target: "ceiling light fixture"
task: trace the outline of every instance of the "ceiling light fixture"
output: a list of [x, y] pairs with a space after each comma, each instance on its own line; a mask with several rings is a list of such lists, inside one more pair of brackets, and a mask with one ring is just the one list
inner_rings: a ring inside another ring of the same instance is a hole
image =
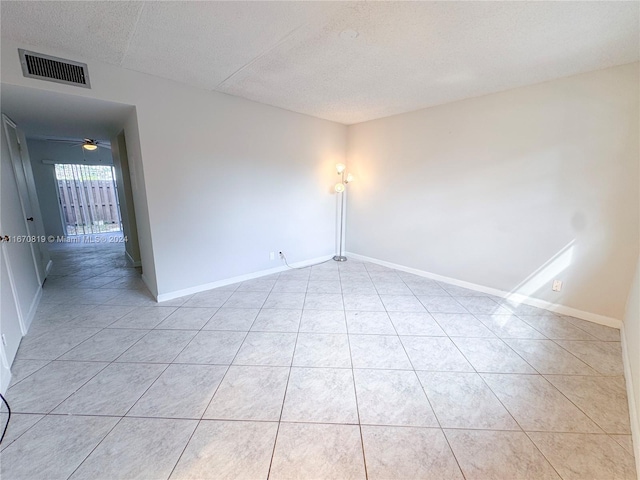
[[84, 150], [92, 151], [96, 150], [98, 147], [96, 144], [92, 143], [84, 143], [82, 146]]

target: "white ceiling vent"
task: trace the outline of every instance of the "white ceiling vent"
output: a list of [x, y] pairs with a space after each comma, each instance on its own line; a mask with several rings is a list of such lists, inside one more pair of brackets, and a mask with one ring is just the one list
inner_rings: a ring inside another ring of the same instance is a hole
[[87, 65], [82, 63], [29, 51], [22, 49], [18, 49], [23, 73], [25, 77], [78, 86], [91, 89], [90, 85]]

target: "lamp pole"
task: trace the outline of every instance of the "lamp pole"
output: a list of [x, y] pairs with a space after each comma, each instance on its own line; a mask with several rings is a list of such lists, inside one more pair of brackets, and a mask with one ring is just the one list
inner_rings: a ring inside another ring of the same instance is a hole
[[342, 248], [343, 244], [343, 234], [344, 212], [344, 197], [346, 189], [346, 185], [353, 180], [352, 174], [347, 174], [345, 179], [345, 173], [346, 167], [342, 164], [336, 164], [337, 173], [341, 176], [340, 182], [335, 185], [335, 191], [341, 196], [340, 201], [340, 215], [339, 238], [339, 253], [333, 257], [333, 261], [343, 262], [347, 261], [346, 256], [343, 256]]

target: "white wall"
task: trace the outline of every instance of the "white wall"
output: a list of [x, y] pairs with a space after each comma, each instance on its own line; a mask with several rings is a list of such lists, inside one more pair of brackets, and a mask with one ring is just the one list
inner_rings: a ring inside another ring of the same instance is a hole
[[[346, 138], [344, 126], [223, 95], [204, 96], [198, 91], [184, 91], [164, 100], [166, 122], [155, 122], [154, 137], [169, 139], [167, 143], [157, 142], [148, 149], [142, 144], [146, 165], [144, 172], [148, 187], [150, 216], [161, 293], [227, 278], [280, 265], [269, 260], [269, 251], [285, 251], [292, 262], [330, 254], [333, 250], [334, 220], [334, 197], [330, 191], [334, 161], [343, 159]], [[155, 118], [146, 117], [142, 108], [137, 109], [142, 140]]]
[[71, 147], [67, 144], [37, 139], [28, 139], [28, 144], [33, 172], [38, 196], [38, 200], [42, 214], [46, 235], [62, 236], [66, 234], [63, 224], [58, 202], [57, 185], [55, 174], [55, 167], [50, 163], [43, 163], [43, 160], [58, 163], [85, 164], [112, 165], [111, 152], [107, 149], [100, 148], [93, 152], [83, 152], [82, 147]]
[[626, 362], [628, 367], [627, 374], [628, 389], [631, 409], [630, 414], [634, 439], [634, 450], [636, 459], [640, 458], [640, 257], [636, 266], [635, 274], [628, 298], [624, 320], [624, 335]]
[[127, 145], [127, 154], [136, 221], [142, 268], [142, 277], [152, 293], [157, 296], [164, 292], [158, 288], [156, 253], [154, 249], [154, 240], [152, 236], [152, 227], [150, 222], [149, 205], [143, 167], [140, 135], [137, 114], [135, 107], [125, 122], [124, 133]]
[[269, 252], [281, 250], [287, 253], [290, 263], [333, 253], [335, 225], [335, 198], [330, 189], [335, 179], [334, 164], [343, 160], [346, 148], [346, 126], [213, 92], [209, 92], [52, 50], [42, 52], [89, 63], [92, 90], [23, 78], [16, 50], [21, 45], [2, 39], [2, 83], [24, 86], [136, 105], [137, 126], [133, 119], [125, 126], [144, 273], [157, 275], [157, 290], [153, 278], [146, 279], [154, 293], [165, 294], [278, 266], [280, 261], [269, 261]]
[[[351, 186], [346, 246], [350, 252], [505, 291], [515, 291], [542, 300], [621, 320], [639, 249], [638, 127], [639, 77], [636, 63], [350, 126], [348, 140], [348, 162], [357, 179]], [[565, 281], [561, 293], [550, 291], [554, 277]]]

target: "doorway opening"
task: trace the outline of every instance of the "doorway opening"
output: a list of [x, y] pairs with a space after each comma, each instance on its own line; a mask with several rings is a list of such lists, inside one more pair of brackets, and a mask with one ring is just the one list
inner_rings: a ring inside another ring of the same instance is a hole
[[55, 164], [55, 173], [62, 219], [67, 236], [82, 235], [89, 235], [105, 233], [119, 233], [123, 231], [114, 166], [105, 165]]

